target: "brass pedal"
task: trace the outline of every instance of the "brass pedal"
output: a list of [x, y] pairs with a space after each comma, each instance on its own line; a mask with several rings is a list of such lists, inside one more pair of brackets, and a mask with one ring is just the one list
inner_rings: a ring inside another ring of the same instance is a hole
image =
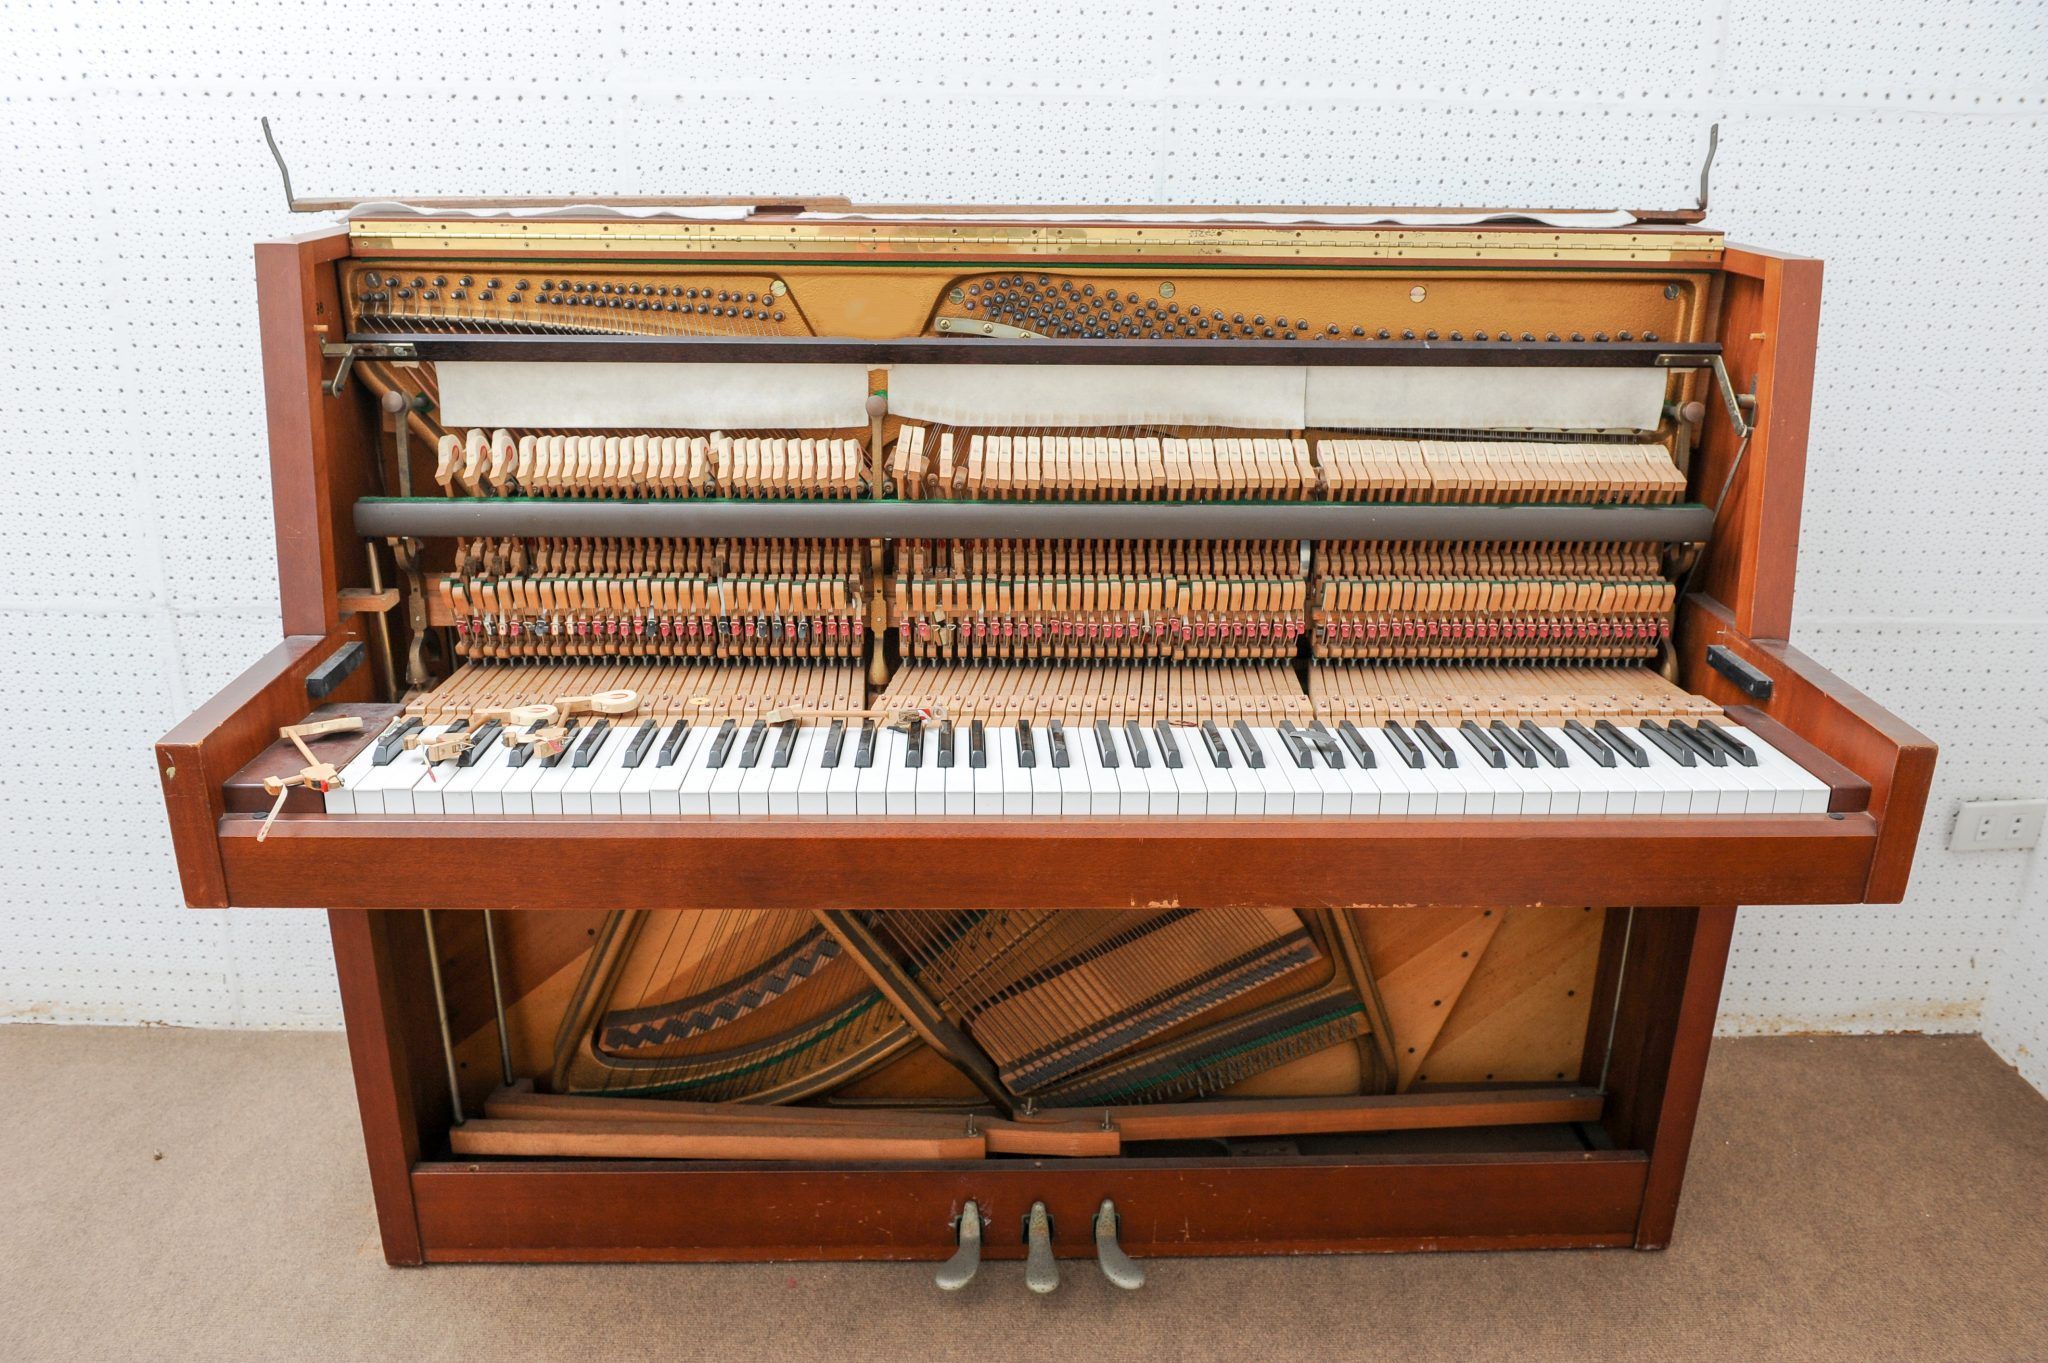
[[1118, 1219], [1113, 1201], [1104, 1199], [1094, 1219], [1094, 1235], [1099, 1265], [1106, 1279], [1117, 1288], [1133, 1291], [1142, 1287], [1146, 1280], [1144, 1270], [1121, 1247], [1117, 1238]]
[[936, 1272], [935, 1281], [940, 1290], [949, 1292], [964, 1289], [974, 1278], [980, 1265], [983, 1221], [977, 1203], [970, 1199], [965, 1204], [956, 1223], [958, 1249], [955, 1254]]
[[1044, 1295], [1055, 1291], [1059, 1285], [1059, 1271], [1052, 1251], [1050, 1218], [1043, 1201], [1033, 1203], [1026, 1221], [1025, 1232], [1028, 1247], [1025, 1277], [1027, 1288], [1035, 1294]]

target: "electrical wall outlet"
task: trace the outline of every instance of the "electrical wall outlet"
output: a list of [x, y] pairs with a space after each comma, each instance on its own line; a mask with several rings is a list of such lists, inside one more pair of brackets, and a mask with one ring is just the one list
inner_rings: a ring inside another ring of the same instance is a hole
[[1964, 802], [1960, 807], [1949, 845], [1951, 851], [2007, 850], [2031, 848], [2039, 842], [2048, 813], [2048, 800], [2039, 799]]

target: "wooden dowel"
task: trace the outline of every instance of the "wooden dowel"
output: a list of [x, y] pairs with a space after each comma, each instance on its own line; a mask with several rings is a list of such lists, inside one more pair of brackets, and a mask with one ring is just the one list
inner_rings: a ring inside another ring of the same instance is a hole
[[986, 1151], [982, 1136], [966, 1134], [965, 1118], [959, 1124], [959, 1135], [940, 1136], [913, 1129], [857, 1131], [841, 1126], [810, 1127], [776, 1122], [708, 1126], [689, 1121], [666, 1124], [646, 1121], [506, 1120], [486, 1117], [469, 1121], [449, 1131], [451, 1150], [461, 1156], [557, 1157], [804, 1161], [940, 1161], [981, 1159]]

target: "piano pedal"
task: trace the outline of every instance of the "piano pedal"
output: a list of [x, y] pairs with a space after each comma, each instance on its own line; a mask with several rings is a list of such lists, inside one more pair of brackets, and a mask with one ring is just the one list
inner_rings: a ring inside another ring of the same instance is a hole
[[1105, 1277], [1113, 1286], [1134, 1292], [1146, 1282], [1144, 1270], [1121, 1248], [1117, 1238], [1118, 1219], [1113, 1201], [1104, 1199], [1094, 1219], [1094, 1236], [1099, 1265]]
[[1049, 1215], [1043, 1201], [1033, 1202], [1025, 1223], [1025, 1236], [1028, 1248], [1025, 1275], [1026, 1287], [1035, 1294], [1044, 1295], [1057, 1290], [1060, 1281], [1058, 1268], [1051, 1246], [1051, 1225]]
[[964, 1289], [974, 1278], [980, 1265], [983, 1223], [977, 1202], [968, 1200], [955, 1223], [958, 1246], [955, 1253], [936, 1273], [935, 1281], [940, 1290], [950, 1292]]

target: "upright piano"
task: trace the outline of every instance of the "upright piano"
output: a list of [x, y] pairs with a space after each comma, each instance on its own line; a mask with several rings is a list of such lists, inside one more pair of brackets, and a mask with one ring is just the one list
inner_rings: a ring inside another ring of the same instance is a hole
[[1730, 243], [1686, 216], [1495, 213], [1460, 219], [1364, 210], [937, 208], [802, 201], [624, 207], [366, 204], [339, 226], [255, 248], [283, 639], [156, 748], [187, 903], [327, 911], [383, 1246], [389, 1261], [931, 1259], [959, 1287], [982, 1259], [1023, 1259], [1036, 1291], [1082, 1256], [1128, 1287], [1152, 1256], [1665, 1244], [1670, 1240], [1737, 904], [1896, 903], [1904, 893], [1935, 756], [1932, 743], [1789, 644], [1821, 286], [1820, 262]]

